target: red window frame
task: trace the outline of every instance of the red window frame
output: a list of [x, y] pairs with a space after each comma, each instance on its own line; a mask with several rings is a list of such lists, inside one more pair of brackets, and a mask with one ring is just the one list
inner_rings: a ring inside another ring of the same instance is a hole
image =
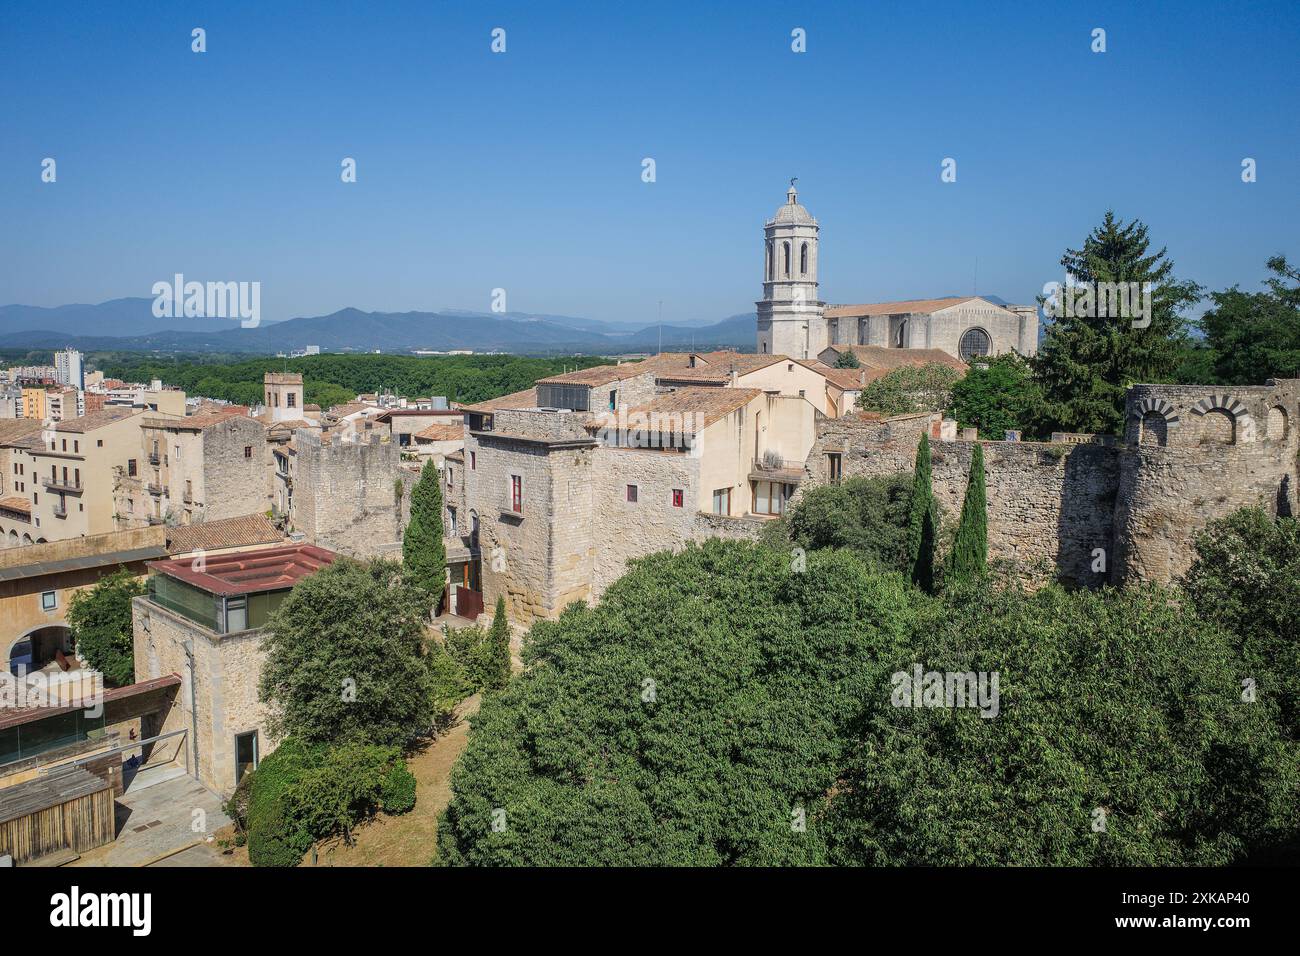
[[684, 499], [684, 493], [683, 489], [672, 489], [672, 506], [678, 508], [683, 507]]
[[512, 511], [519, 513], [522, 511], [522, 476], [511, 475], [511, 503]]

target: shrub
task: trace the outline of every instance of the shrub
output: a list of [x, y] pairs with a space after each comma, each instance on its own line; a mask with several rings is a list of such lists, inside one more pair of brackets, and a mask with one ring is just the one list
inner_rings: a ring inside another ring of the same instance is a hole
[[830, 548], [845, 548], [853, 551], [873, 566], [903, 572], [908, 568], [908, 513], [912, 484], [910, 477], [900, 475], [886, 478], [850, 478], [836, 485], [819, 486], [806, 493], [788, 516], [787, 523], [770, 522], [772, 538], [764, 537], [765, 543], [778, 547], [787, 547], [792, 543], [807, 550]]
[[[396, 748], [352, 743], [335, 746], [313, 745], [289, 737], [247, 777], [228, 806], [236, 811], [235, 820], [246, 824], [250, 861], [259, 866], [296, 866], [314, 842], [341, 833], [348, 841], [356, 824], [382, 807], [387, 812], [407, 812], [415, 804], [415, 780]], [[240, 806], [246, 806], [246, 816], [239, 816]], [[240, 790], [246, 790], [247, 800], [239, 798]]]
[[382, 809], [386, 814], [393, 815], [403, 814], [414, 808], [416, 802], [417, 780], [404, 762], [396, 762], [390, 769], [384, 781], [380, 799]]

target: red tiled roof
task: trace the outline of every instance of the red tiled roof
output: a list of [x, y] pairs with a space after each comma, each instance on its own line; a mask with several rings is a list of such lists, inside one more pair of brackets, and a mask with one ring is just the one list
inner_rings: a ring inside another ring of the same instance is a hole
[[283, 536], [264, 514], [252, 514], [167, 528], [167, 541], [168, 551], [173, 554], [189, 553], [198, 550], [211, 551], [273, 543], [283, 541]]
[[209, 557], [201, 564], [202, 570], [197, 570], [194, 561], [188, 558], [148, 563], [150, 570], [175, 578], [214, 594], [235, 595], [288, 589], [299, 581], [333, 562], [337, 557], [333, 552], [311, 545], [299, 545], [256, 551], [247, 551]]

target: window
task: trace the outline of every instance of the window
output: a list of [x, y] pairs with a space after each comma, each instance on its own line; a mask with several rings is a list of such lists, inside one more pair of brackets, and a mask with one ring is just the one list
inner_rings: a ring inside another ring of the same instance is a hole
[[245, 459], [252, 459], [252, 446], [245, 446], [244, 451], [244, 455]]
[[679, 508], [683, 507], [684, 499], [684, 493], [683, 489], [671, 489], [672, 507]]
[[450, 490], [453, 486], [454, 480], [454, 472], [453, 468], [450, 464], [446, 464], [446, 485]]
[[840, 453], [827, 453], [827, 460], [828, 480], [833, 484], [837, 484], [841, 481], [842, 473], [842, 458]]
[[244, 630], [248, 628], [247, 613], [247, 599], [243, 597], [227, 598], [226, 605], [226, 634]]
[[899, 348], [903, 348], [907, 347], [907, 322], [904, 321], [899, 324], [896, 336], [895, 346]]
[[974, 357], [988, 355], [990, 351], [991, 340], [987, 332], [979, 328], [972, 328], [963, 333], [959, 346], [959, 354], [962, 359], [968, 361]]
[[457, 534], [457, 510], [453, 507], [447, 507], [449, 532], [453, 536]]
[[61, 450], [66, 453], [67, 450], [67, 440], [62, 438], [61, 443]]
[[79, 453], [79, 441], [74, 439], [74, 453]]
[[783, 248], [784, 276], [789, 277], [791, 273], [791, 250], [790, 243], [787, 241], [783, 243]]
[[609, 393], [609, 397], [608, 404], [609, 410], [614, 411], [617, 409], [617, 389], [612, 389]]
[[97, 447], [103, 447], [103, 440], [98, 438], [97, 443]]
[[470, 451], [470, 465], [472, 471], [476, 469], [476, 451]]
[[638, 487], [634, 484], [628, 484], [626, 487], [626, 500], [630, 503], [636, 503], [638, 500]]
[[801, 245], [800, 264], [800, 268], [801, 274], [806, 275], [808, 272], [808, 245], [806, 242]]
[[731, 511], [731, 488], [715, 489], [712, 495], [712, 513], [716, 515], [730, 515]]
[[753, 510], [754, 514], [773, 515], [778, 516], [784, 514], [789, 499], [793, 494], [794, 486], [790, 484], [766, 481], [754, 481], [754, 499]]
[[511, 510], [516, 513], [522, 513], [522, 480], [521, 476], [511, 475]]
[[130, 459], [127, 463], [128, 476], [133, 477], [137, 476], [138, 471], [137, 468], [137, 461], [134, 459]]
[[289, 392], [286, 397], [287, 401], [286, 400], [287, 407], [291, 408], [296, 407], [296, 394], [292, 392]]
[[56, 591], [47, 591], [42, 593], [41, 598], [42, 611], [54, 611], [57, 607], [57, 595]]
[[769, 280], [773, 278], [773, 258], [772, 243], [769, 241], [766, 248], [766, 276]]

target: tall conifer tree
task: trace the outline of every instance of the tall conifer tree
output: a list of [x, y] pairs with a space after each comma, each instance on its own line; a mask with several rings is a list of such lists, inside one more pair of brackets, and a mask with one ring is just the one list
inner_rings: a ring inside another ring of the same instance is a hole
[[426, 594], [432, 602], [438, 600], [445, 586], [445, 569], [446, 557], [443, 539], [442, 500], [439, 471], [431, 459], [426, 463], [412, 492], [410, 519], [404, 533], [402, 545], [404, 574], [407, 580]]
[[983, 575], [987, 566], [987, 508], [986, 487], [982, 446], [977, 442], [974, 446], [968, 483], [954, 543], [945, 568], [945, 584], [969, 581]]
[[917, 449], [908, 523], [909, 571], [912, 582], [927, 592], [933, 591], [934, 569], [933, 565], [935, 541], [937, 534], [937, 513], [931, 485], [931, 455], [928, 434], [923, 434]]

